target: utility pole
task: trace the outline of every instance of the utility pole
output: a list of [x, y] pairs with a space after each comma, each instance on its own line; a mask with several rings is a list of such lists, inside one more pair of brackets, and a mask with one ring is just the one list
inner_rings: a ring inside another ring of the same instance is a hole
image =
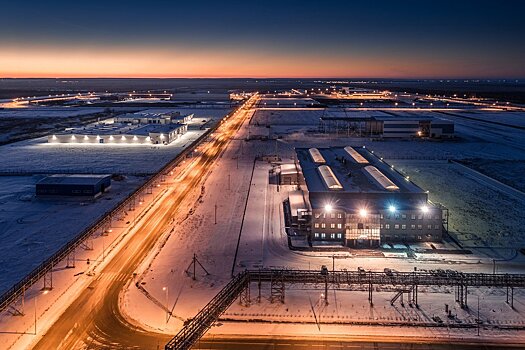
[[479, 337], [480, 333], [480, 308], [479, 293], [478, 295], [478, 304], [477, 309], [478, 307], [477, 314], [477, 334]]

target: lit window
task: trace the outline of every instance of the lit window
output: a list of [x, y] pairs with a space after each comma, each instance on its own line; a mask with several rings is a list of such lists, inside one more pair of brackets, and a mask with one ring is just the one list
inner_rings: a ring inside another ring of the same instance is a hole
[[337, 228], [340, 229], [342, 228], [342, 224], [337, 224]]
[[407, 218], [406, 214], [402, 214], [402, 219], [406, 219]]
[[384, 217], [384, 215], [382, 214], [380, 214], [380, 219], [383, 219]]
[[406, 229], [406, 225], [404, 223], [401, 228], [404, 230]]
[[416, 215], [414, 214], [412, 214], [411, 217], [412, 220], [415, 220], [416, 219]]
[[342, 213], [338, 213], [337, 216], [339, 219], [343, 218], [343, 214]]
[[395, 224], [394, 227], [395, 229], [399, 229], [399, 224]]
[[432, 225], [430, 224], [428, 225], [427, 226], [428, 229], [432, 229]]
[[331, 235], [330, 233], [330, 238], [333, 239], [335, 238], [335, 234], [333, 232]]
[[319, 228], [319, 223], [315, 223], [314, 226], [315, 228]]
[[321, 225], [321, 228], [325, 228], [326, 226], [325, 222], [324, 224], [323, 222]]
[[320, 213], [316, 213], [315, 216], [316, 219], [320, 218], [321, 213], [320, 215]]
[[423, 215], [419, 214], [418, 216], [418, 220], [422, 220], [423, 219]]
[[388, 229], [390, 229], [390, 225], [389, 224], [385, 224], [385, 228]]
[[335, 213], [331, 213], [331, 218], [336, 218], [336, 214]]
[[419, 231], [420, 230], [422, 229], [422, 225], [420, 223], [418, 226]]
[[340, 233], [338, 233], [337, 236], [337, 238], [341, 239], [342, 238], [342, 234]]
[[411, 229], [415, 229], [416, 227], [413, 223], [411, 226]]
[[319, 238], [319, 233], [314, 233], [314, 237], [317, 238]]
[[384, 227], [384, 225], [382, 224], [380, 224], [380, 228], [383, 229]]
[[321, 238], [326, 238], [326, 234], [325, 233], [321, 233]]
[[330, 226], [330, 228], [334, 229], [335, 228], [335, 224], [333, 223], [331, 223]]

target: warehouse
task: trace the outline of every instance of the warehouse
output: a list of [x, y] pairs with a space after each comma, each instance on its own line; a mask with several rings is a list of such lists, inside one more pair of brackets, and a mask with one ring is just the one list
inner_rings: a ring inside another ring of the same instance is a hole
[[154, 144], [169, 144], [187, 132], [187, 124], [140, 124], [132, 125], [120, 123], [100, 123], [95, 125], [87, 127], [68, 130], [67, 132], [54, 134], [48, 136], [48, 143], [69, 143], [92, 144], [111, 144], [136, 145], [145, 144], [149, 145]]
[[319, 129], [326, 133], [333, 133], [350, 136], [375, 136], [381, 138], [450, 138], [454, 137], [454, 122], [430, 116], [412, 115], [379, 115], [375, 116], [365, 115], [352, 116], [354, 115], [336, 116], [327, 115], [320, 118]]
[[80, 175], [50, 175], [40, 180], [36, 185], [36, 195], [39, 197], [64, 196], [71, 197], [85, 197], [96, 198], [111, 188], [111, 175]]
[[446, 217], [441, 206], [435, 205], [428, 200], [428, 193], [419, 187], [366, 149], [347, 146], [328, 148], [296, 148], [296, 154], [306, 183], [304, 211], [310, 210], [310, 223], [306, 233], [311, 244], [319, 241], [345, 245], [351, 247], [376, 247], [382, 243], [429, 241], [441, 241], [446, 225]]
[[279, 179], [279, 183], [282, 185], [295, 185], [299, 184], [300, 178], [300, 169], [299, 169], [297, 164], [293, 163], [289, 163], [287, 164], [281, 164], [280, 166]]
[[193, 118], [194, 114], [189, 114], [181, 115], [180, 112], [169, 112], [163, 111], [156, 109], [151, 109], [143, 111], [134, 113], [129, 113], [125, 114], [115, 117], [115, 122], [118, 123], [145, 124], [169, 124], [173, 123], [177, 124], [190, 122]]

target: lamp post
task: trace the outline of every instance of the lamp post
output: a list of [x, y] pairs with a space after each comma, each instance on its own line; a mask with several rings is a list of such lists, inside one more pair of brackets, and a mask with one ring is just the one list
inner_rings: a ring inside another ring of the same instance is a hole
[[163, 287], [162, 290], [165, 291], [166, 307], [166, 324], [168, 323], [169, 319], [169, 313], [168, 296], [168, 287]]

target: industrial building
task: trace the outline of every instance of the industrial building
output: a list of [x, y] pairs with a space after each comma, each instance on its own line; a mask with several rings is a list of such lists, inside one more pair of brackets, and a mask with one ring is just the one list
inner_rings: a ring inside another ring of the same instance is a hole
[[321, 132], [330, 133], [334, 133], [343, 135], [368, 136], [382, 138], [449, 138], [454, 137], [454, 122], [438, 118], [432, 116], [412, 115], [381, 115], [376, 116], [359, 114], [360, 115], [349, 115], [340, 116], [326, 115], [320, 118], [319, 128]]
[[297, 159], [307, 188], [300, 189], [304, 203], [300, 199], [300, 195], [294, 191], [289, 194], [289, 204], [292, 228], [299, 230], [305, 229], [309, 243], [328, 242], [353, 247], [375, 247], [383, 243], [430, 241], [441, 241], [443, 232], [447, 227], [447, 211], [441, 206], [431, 203], [428, 199], [428, 193], [365, 148], [347, 146], [328, 148], [296, 148]]
[[124, 114], [119, 116], [115, 117], [115, 122], [118, 123], [145, 124], [184, 124], [190, 122], [193, 118], [195, 114], [189, 114], [183, 115], [179, 112], [168, 112], [155, 109], [152, 109], [144, 111]]
[[81, 175], [50, 175], [40, 180], [36, 185], [36, 195], [40, 197], [57, 196], [89, 197], [94, 198], [109, 190], [111, 186], [111, 175]]

